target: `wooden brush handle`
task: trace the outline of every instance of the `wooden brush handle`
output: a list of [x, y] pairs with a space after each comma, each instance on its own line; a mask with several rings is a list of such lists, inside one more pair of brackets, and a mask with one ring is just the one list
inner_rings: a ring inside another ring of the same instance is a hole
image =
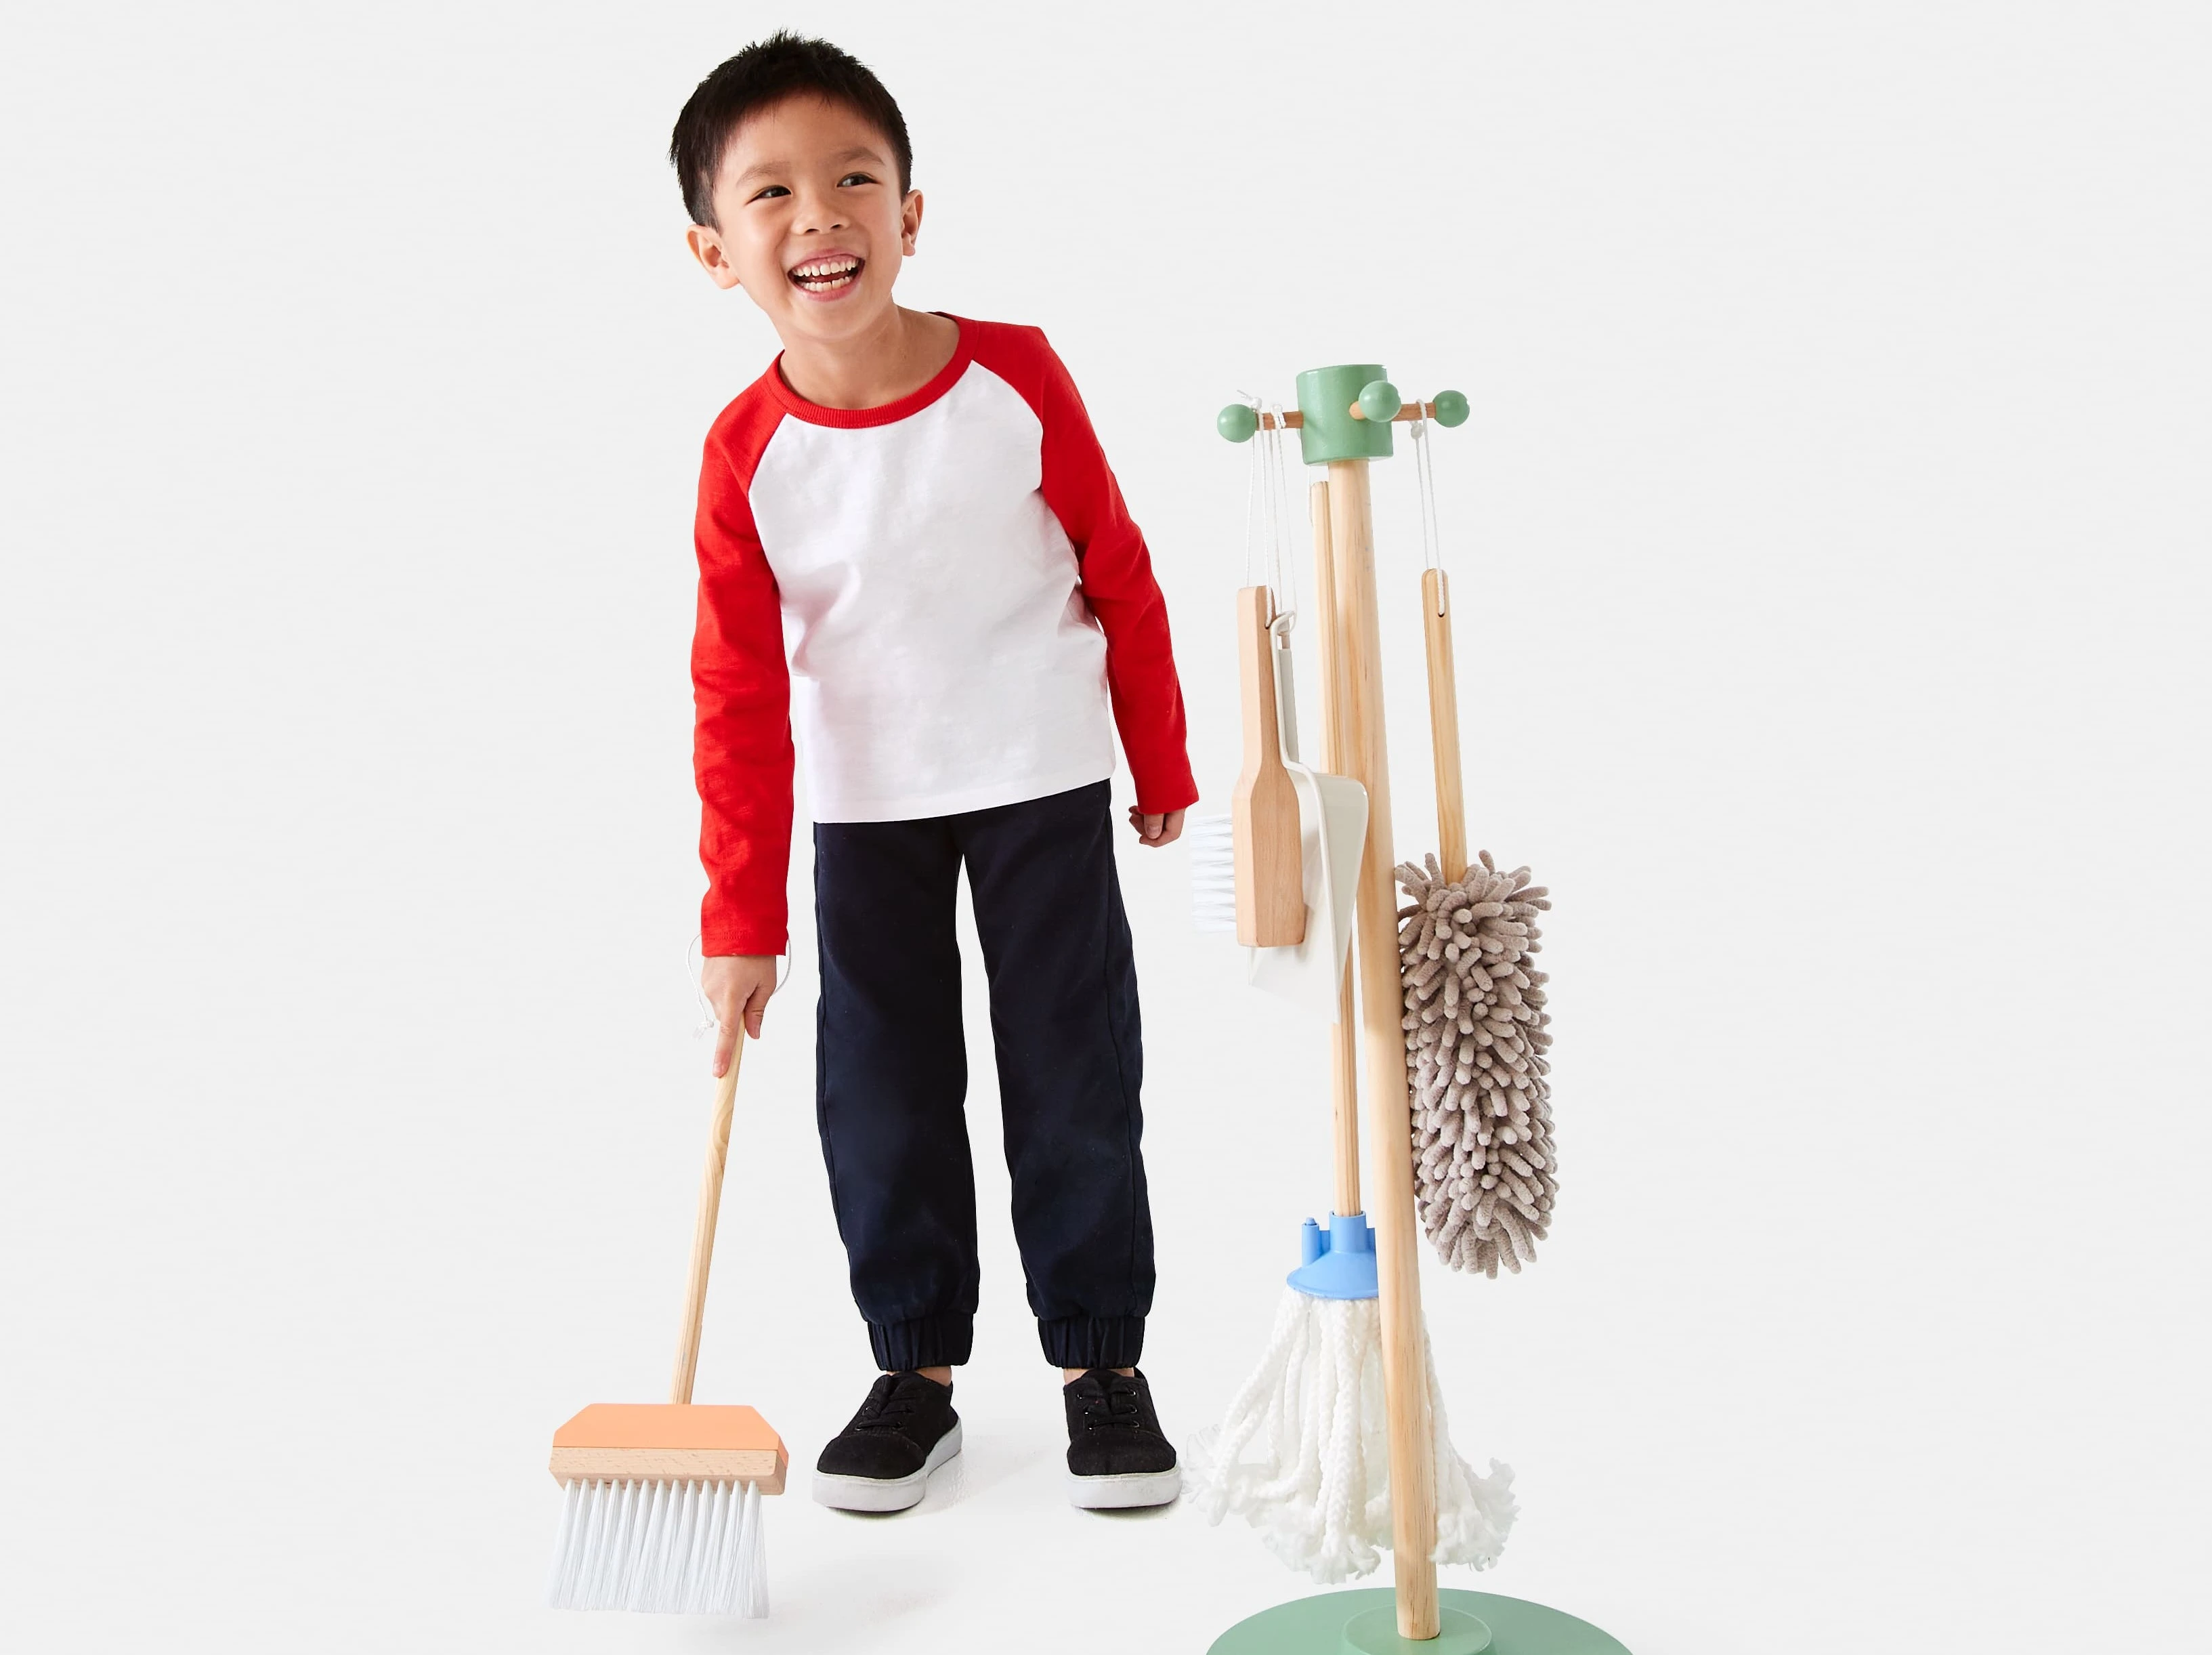
[[1275, 676], [1273, 599], [1268, 588], [1261, 586], [1239, 589], [1237, 600], [1245, 762], [1232, 798], [1231, 813], [1237, 941], [1247, 946], [1290, 946], [1303, 940], [1306, 923], [1297, 791], [1283, 763]]
[[1468, 865], [1463, 784], [1462, 776], [1454, 651], [1447, 577], [1441, 568], [1425, 570], [1422, 581], [1429, 702], [1439, 841], [1438, 853], [1444, 879], [1455, 882], [1463, 877]]
[[[1316, 481], [1309, 492], [1314, 538], [1316, 608], [1319, 616], [1319, 670], [1322, 709], [1320, 767], [1324, 773], [1341, 776], [1346, 761], [1341, 678], [1341, 651], [1328, 482]], [[1330, 1058], [1334, 1181], [1333, 1213], [1349, 1216], [1361, 1212], [1357, 1063], [1358, 1051], [1352, 959], [1346, 957], [1340, 977], [1337, 1020], [1330, 1031]]]
[[696, 1216], [679, 1343], [670, 1400], [679, 1406], [691, 1402], [706, 1297], [733, 1115], [733, 1102], [746, 1035], [740, 1025], [726, 1073], [714, 1082], [714, 1111]]
[[1388, 1419], [1396, 1615], [1401, 1637], [1421, 1641], [1438, 1636], [1434, 1446], [1427, 1383], [1411, 1152], [1411, 1110], [1407, 1067], [1379, 623], [1376, 603], [1369, 461], [1358, 459], [1328, 462], [1331, 533], [1344, 658], [1340, 670], [1349, 773], [1369, 790], [1369, 826], [1358, 887], [1357, 957], [1374, 1199], [1370, 1208], [1378, 1271], [1382, 1369]]

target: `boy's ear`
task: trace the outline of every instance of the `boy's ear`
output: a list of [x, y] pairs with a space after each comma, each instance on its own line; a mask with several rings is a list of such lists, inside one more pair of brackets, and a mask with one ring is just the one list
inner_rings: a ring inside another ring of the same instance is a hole
[[919, 190], [908, 192], [902, 205], [902, 252], [903, 256], [912, 257], [915, 252], [916, 239], [923, 212], [923, 197]]
[[717, 286], [726, 290], [740, 285], [738, 272], [716, 231], [713, 228], [695, 223], [688, 228], [685, 240], [695, 257]]

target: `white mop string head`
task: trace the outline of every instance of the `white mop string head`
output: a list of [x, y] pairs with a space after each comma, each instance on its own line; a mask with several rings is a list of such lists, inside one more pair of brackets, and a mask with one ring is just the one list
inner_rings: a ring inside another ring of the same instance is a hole
[[550, 1607], [761, 1617], [768, 1613], [761, 1495], [756, 1483], [699, 1481], [574, 1479], [565, 1482], [564, 1514], [549, 1591]]
[[[1200, 1434], [1184, 1482], [1186, 1495], [1212, 1524], [1232, 1513], [1251, 1523], [1279, 1560], [1327, 1585], [1373, 1572], [1391, 1540], [1388, 1435], [1382, 1372], [1379, 1305], [1376, 1299], [1318, 1299], [1289, 1287], [1283, 1297], [1266, 1354], [1235, 1397], [1220, 1426]], [[1438, 1541], [1433, 1561], [1482, 1568], [1496, 1561], [1515, 1516], [1510, 1469], [1492, 1461], [1489, 1476], [1478, 1477], [1451, 1445], [1432, 1359], [1427, 1367], [1435, 1443]]]

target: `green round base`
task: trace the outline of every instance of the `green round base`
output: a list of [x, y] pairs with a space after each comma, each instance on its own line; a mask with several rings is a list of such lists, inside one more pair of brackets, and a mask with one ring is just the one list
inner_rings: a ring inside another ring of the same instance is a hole
[[1249, 1617], [1220, 1635], [1210, 1647], [1209, 1655], [1629, 1655], [1624, 1645], [1594, 1626], [1554, 1609], [1511, 1597], [1455, 1589], [1440, 1590], [1441, 1634], [1433, 1640], [1405, 1640], [1396, 1634], [1395, 1593], [1387, 1587], [1328, 1592], [1282, 1603]]
[[1405, 1651], [1418, 1651], [1422, 1655], [1487, 1655], [1493, 1648], [1492, 1634], [1485, 1621], [1454, 1608], [1440, 1606], [1438, 1634], [1435, 1639], [1416, 1642], [1399, 1634], [1395, 1602], [1388, 1602], [1355, 1615], [1342, 1628], [1340, 1648], [1352, 1655], [1402, 1655]]

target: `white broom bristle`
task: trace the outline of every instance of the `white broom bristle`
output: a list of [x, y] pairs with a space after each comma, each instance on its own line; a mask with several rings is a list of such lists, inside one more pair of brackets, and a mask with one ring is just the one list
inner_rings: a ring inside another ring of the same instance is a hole
[[1236, 928], [1234, 843], [1231, 817], [1224, 813], [1188, 818], [1184, 837], [1189, 845], [1194, 926], [1200, 933], [1234, 933]]
[[[1329, 1585], [1374, 1571], [1392, 1536], [1378, 1301], [1319, 1299], [1286, 1287], [1266, 1355], [1234, 1398], [1221, 1425], [1200, 1434], [1189, 1457], [1184, 1494], [1212, 1524], [1232, 1513], [1250, 1521], [1280, 1561]], [[1426, 1361], [1434, 1444], [1437, 1540], [1433, 1561], [1486, 1568], [1497, 1560], [1516, 1515], [1510, 1469], [1492, 1460], [1489, 1476], [1478, 1476], [1453, 1447], [1431, 1355]]]
[[574, 1479], [564, 1483], [565, 1506], [549, 1593], [553, 1608], [763, 1617], [768, 1612], [761, 1496], [757, 1484], [721, 1482]]

